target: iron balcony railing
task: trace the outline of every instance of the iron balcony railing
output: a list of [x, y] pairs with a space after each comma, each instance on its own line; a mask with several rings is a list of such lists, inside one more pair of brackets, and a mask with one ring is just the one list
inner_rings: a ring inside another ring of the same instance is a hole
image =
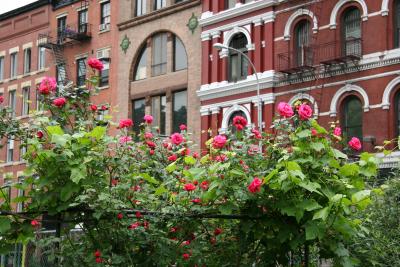
[[282, 53], [278, 54], [277, 62], [278, 64], [278, 71], [289, 74], [303, 71], [309, 69], [313, 68], [315, 64], [314, 57], [314, 51], [313, 47], [309, 46], [302, 46], [290, 52], [286, 53]]
[[357, 61], [361, 59], [363, 53], [362, 48], [362, 38], [350, 38], [344, 41], [339, 41], [327, 43], [320, 45], [318, 49], [318, 60], [321, 64], [328, 65], [339, 63], [345, 63], [349, 61]]
[[69, 43], [72, 41], [76, 41], [83, 42], [91, 39], [91, 31], [92, 25], [88, 23], [79, 23], [75, 24], [69, 24], [62, 28], [58, 28], [54, 31], [46, 32], [48, 33], [43, 33], [38, 35], [38, 45], [43, 47], [50, 48], [51, 45], [61, 45]]

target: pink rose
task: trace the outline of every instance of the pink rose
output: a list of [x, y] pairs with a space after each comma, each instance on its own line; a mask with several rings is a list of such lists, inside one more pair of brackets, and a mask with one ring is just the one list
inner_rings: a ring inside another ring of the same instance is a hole
[[298, 113], [301, 120], [307, 120], [312, 117], [313, 113], [313, 112], [310, 106], [306, 104], [301, 104], [298, 110]]
[[124, 144], [128, 142], [132, 141], [132, 137], [128, 136], [123, 136], [119, 138], [119, 142], [120, 144]]
[[185, 252], [182, 256], [184, 260], [189, 260], [190, 256], [190, 254], [186, 253]]
[[280, 115], [286, 118], [292, 117], [294, 113], [292, 108], [288, 103], [284, 102], [280, 102], [278, 105], [278, 111]]
[[0, 95], [0, 104], [4, 102], [4, 96]]
[[57, 84], [55, 78], [48, 77], [44, 77], [44, 78], [41, 82], [38, 88], [38, 90], [40, 94], [47, 95], [51, 93], [56, 91]]
[[312, 136], [317, 136], [318, 134], [317, 130], [313, 128], [312, 130], [311, 128], [311, 132]]
[[37, 220], [33, 220], [32, 219], [31, 224], [33, 227], [38, 227], [39, 226], [39, 222]]
[[153, 121], [153, 117], [150, 115], [146, 115], [144, 116], [144, 120], [147, 124], [151, 124]]
[[262, 180], [257, 177], [255, 177], [248, 187], [248, 189], [251, 193], [255, 193], [260, 191], [262, 183]]
[[349, 146], [353, 149], [357, 151], [361, 150], [362, 146], [361, 142], [360, 141], [357, 137], [353, 137], [348, 143]]
[[227, 138], [223, 135], [218, 135], [213, 138], [213, 142], [212, 144], [213, 148], [218, 149], [222, 149], [225, 145], [227, 141]]
[[96, 112], [98, 108], [96, 105], [92, 104], [91, 107], [90, 105], [91, 111]]
[[139, 227], [140, 225], [140, 223], [138, 222], [136, 222], [134, 223], [130, 225], [129, 225], [128, 229], [133, 230]]
[[120, 120], [119, 124], [119, 128], [121, 129], [123, 128], [127, 128], [133, 126], [133, 121], [130, 119], [122, 119], [124, 120]]
[[169, 162], [170, 161], [176, 161], [177, 160], [177, 156], [178, 155], [174, 154], [168, 157]]
[[96, 58], [91, 58], [88, 60], [88, 64], [90, 67], [99, 71], [102, 71], [104, 67], [103, 63], [98, 59]]
[[154, 149], [156, 146], [156, 144], [152, 141], [146, 141], [146, 144], [149, 148]]
[[152, 139], [153, 138], [153, 134], [151, 132], [148, 132], [144, 133], [144, 138], [147, 139]]
[[185, 124], [181, 124], [179, 127], [181, 131], [187, 130], [187, 126]]
[[259, 133], [261, 132], [255, 129], [251, 129], [253, 130], [251, 131], [255, 138], [257, 139], [261, 139], [262, 137], [261, 133]]
[[66, 103], [66, 99], [64, 97], [60, 97], [53, 100], [53, 105], [60, 108], [64, 106]]
[[184, 140], [182, 135], [178, 133], [175, 133], [171, 135], [171, 141], [176, 145], [178, 145], [182, 143], [183, 141]]
[[334, 135], [337, 136], [341, 136], [342, 132], [341, 128], [339, 127], [335, 127], [334, 131], [333, 132]]
[[185, 184], [183, 189], [186, 191], [190, 192], [191, 191], [195, 190], [196, 188], [196, 186], [194, 184], [190, 183], [186, 184]]
[[248, 122], [247, 121], [244, 117], [240, 116], [235, 116], [233, 119], [233, 124], [236, 128], [236, 129], [240, 131], [243, 130], [246, 126]]
[[43, 139], [44, 134], [40, 129], [36, 134], [37, 138], [41, 139], [42, 137]]

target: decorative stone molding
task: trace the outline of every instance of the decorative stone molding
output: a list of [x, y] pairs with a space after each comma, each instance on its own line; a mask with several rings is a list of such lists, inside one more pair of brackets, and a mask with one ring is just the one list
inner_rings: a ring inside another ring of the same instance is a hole
[[383, 94], [382, 101], [382, 105], [381, 103], [382, 109], [389, 109], [390, 107], [390, 97], [392, 93], [392, 91], [396, 89], [397, 85], [398, 87], [400, 83], [400, 76], [399, 76], [390, 81], [388, 85], [386, 87]]
[[291, 36], [290, 34], [292, 27], [293, 22], [299, 17], [304, 16], [309, 16], [313, 21], [313, 29], [312, 27], [313, 33], [319, 32], [318, 31], [318, 23], [317, 18], [313, 13], [313, 12], [307, 9], [298, 9], [296, 12], [292, 13], [292, 14], [287, 21], [284, 31], [284, 39], [286, 40], [290, 40]]
[[368, 9], [367, 5], [364, 0], [339, 0], [336, 4], [331, 13], [330, 22], [330, 28], [332, 29], [336, 29], [337, 23], [336, 25], [337, 17], [338, 13], [341, 7], [345, 4], [351, 2], [356, 2], [360, 4], [362, 8], [362, 13], [363, 13], [361, 17], [363, 21], [369, 20], [368, 19]]
[[309, 94], [305, 93], [302, 92], [297, 94], [290, 99], [288, 103], [293, 106], [294, 105], [296, 101], [305, 99], [309, 101], [309, 102], [313, 104], [314, 114], [315, 117], [318, 117], [319, 113], [319, 111], [318, 104], [314, 98], [314, 97]]
[[339, 98], [345, 93], [349, 92], [354, 91], [359, 93], [363, 99], [364, 103], [364, 108], [363, 106], [364, 112], [370, 111], [369, 110], [369, 99], [367, 94], [365, 90], [359, 86], [350, 84], [347, 84], [336, 92], [334, 96], [331, 101], [330, 110], [330, 117], [336, 117], [337, 113], [337, 109]]
[[389, 12], [389, 0], [382, 0], [381, 11], [381, 15], [384, 16], [388, 16]]
[[229, 125], [229, 121], [232, 114], [237, 111], [242, 111], [245, 115], [246, 119], [248, 123], [247, 126], [251, 126], [251, 118], [250, 111], [242, 105], [235, 104], [232, 106], [224, 111], [220, 130], [218, 131], [221, 133], [223, 133], [228, 129]]

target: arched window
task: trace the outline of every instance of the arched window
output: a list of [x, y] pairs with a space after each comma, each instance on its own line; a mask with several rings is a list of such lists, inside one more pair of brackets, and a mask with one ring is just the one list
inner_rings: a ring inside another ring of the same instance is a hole
[[344, 13], [342, 17], [342, 47], [344, 56], [354, 56], [361, 57], [361, 13], [359, 9], [355, 7], [349, 7]]
[[[229, 76], [228, 74], [229, 81], [237, 82], [235, 81], [246, 79], [248, 74], [248, 63], [245, 57], [238, 52], [230, 50], [229, 55], [228, 66]], [[247, 54], [247, 38], [243, 33], [239, 33], [233, 37], [231, 41], [229, 46], [234, 48], [246, 54]]]
[[181, 40], [176, 36], [174, 36], [174, 71], [178, 71], [180, 70], [187, 69], [187, 56], [185, 48]]
[[362, 141], [363, 134], [362, 131], [362, 117], [363, 111], [362, 104], [359, 98], [355, 96], [348, 96], [344, 101], [342, 108], [342, 116], [341, 120], [342, 128], [349, 141], [353, 137], [357, 137]]
[[395, 0], [394, 3], [394, 10], [393, 14], [394, 20], [394, 46], [395, 48], [399, 48], [400, 46], [400, 0]]
[[156, 76], [164, 74], [167, 72], [167, 33], [161, 33], [154, 35], [152, 38], [152, 76]]
[[312, 52], [309, 45], [310, 43], [311, 23], [307, 20], [301, 20], [296, 26], [294, 30], [294, 40], [295, 66], [311, 66], [312, 64]]
[[398, 91], [395, 96], [395, 132], [396, 136], [400, 136], [400, 91]]
[[141, 80], [146, 78], [147, 64], [147, 46], [145, 45], [142, 49], [140, 54], [138, 58], [137, 64], [135, 68], [135, 71], [134, 80]]

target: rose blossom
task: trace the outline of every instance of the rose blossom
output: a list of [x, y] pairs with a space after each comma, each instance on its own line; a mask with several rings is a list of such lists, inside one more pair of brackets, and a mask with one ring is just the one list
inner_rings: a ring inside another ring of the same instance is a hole
[[146, 115], [144, 116], [144, 120], [147, 124], [151, 124], [153, 121], [153, 117], [150, 115]]
[[278, 111], [280, 115], [286, 118], [292, 117], [294, 113], [292, 108], [288, 103], [284, 102], [280, 102], [278, 105]]
[[256, 129], [252, 129], [252, 131], [251, 131], [255, 138], [257, 139], [261, 139], [262, 137], [261, 132]]
[[53, 105], [60, 108], [64, 106], [66, 103], [66, 99], [64, 97], [60, 97], [53, 100]]
[[357, 137], [353, 137], [348, 143], [351, 148], [357, 151], [361, 150], [362, 146], [361, 142], [360, 141]]
[[102, 263], [103, 262], [102, 258], [99, 257], [95, 259], [96, 263]]
[[196, 189], [196, 186], [194, 184], [190, 183], [184, 185], [184, 190], [190, 192], [188, 191], [192, 191]]
[[209, 185], [208, 181], [205, 181], [201, 182], [200, 186], [203, 190], [207, 190], [209, 186]]
[[333, 132], [334, 135], [337, 136], [341, 136], [342, 132], [341, 128], [339, 127], [335, 127], [334, 131]]
[[178, 133], [175, 133], [171, 135], [171, 141], [176, 145], [178, 145], [182, 143], [183, 141], [183, 137], [182, 135]]
[[247, 124], [247, 120], [244, 117], [240, 116], [235, 116], [233, 119], [233, 124], [236, 128], [236, 129], [240, 131], [244, 129], [244, 126], [245, 128]]
[[216, 236], [220, 235], [223, 231], [221, 228], [216, 228], [214, 231], [214, 235]]
[[94, 256], [98, 258], [99, 257], [101, 257], [101, 252], [98, 250], [96, 250], [94, 254]]
[[178, 155], [174, 154], [168, 157], [169, 162], [170, 161], [176, 161], [177, 160], [177, 156]]
[[149, 148], [154, 149], [156, 146], [156, 144], [152, 141], [146, 141], [146, 144]]
[[313, 113], [312, 114], [312, 110], [310, 106], [306, 104], [301, 104], [298, 110], [298, 113], [301, 120], [307, 120], [312, 117]]
[[191, 256], [187, 253], [184, 253], [182, 256], [184, 260], [188, 260], [190, 257]]
[[153, 134], [151, 132], [148, 132], [144, 133], [144, 138], [147, 139], [152, 139], [153, 138]]
[[318, 133], [317, 130], [313, 128], [312, 130], [311, 128], [311, 132], [312, 136], [317, 136]]
[[102, 71], [104, 67], [103, 63], [98, 59], [96, 58], [91, 58], [88, 60], [88, 64], [90, 67], [99, 71]]
[[181, 124], [179, 127], [181, 131], [187, 130], [187, 126], [185, 124]]
[[128, 229], [133, 230], [139, 227], [140, 225], [140, 223], [138, 222], [136, 222], [134, 223], [130, 225], [129, 225]]
[[123, 136], [119, 138], [119, 142], [120, 144], [124, 144], [128, 142], [132, 141], [132, 137], [128, 136]]
[[90, 105], [91, 111], [96, 112], [98, 108], [96, 105], [92, 104], [91, 107]]
[[40, 84], [38, 88], [39, 93], [44, 94], [42, 95], [47, 95], [51, 93], [51, 92], [55, 92], [57, 85], [55, 78], [48, 77], [44, 77]]
[[248, 187], [248, 189], [251, 193], [255, 193], [260, 191], [262, 183], [262, 180], [257, 177], [255, 177]]
[[0, 95], [0, 104], [4, 102], [4, 96]]
[[40, 129], [36, 134], [37, 138], [39, 138], [39, 139], [43, 138], [44, 135], [42, 131]]
[[123, 214], [122, 213], [118, 213], [117, 217], [120, 221], [123, 217]]
[[120, 120], [119, 124], [119, 128], [127, 128], [133, 126], [133, 121], [130, 119], [124, 119]]
[[218, 135], [214, 137], [213, 140], [212, 144], [213, 148], [218, 149], [222, 149], [226, 143], [227, 139], [224, 135]]
[[190, 201], [193, 202], [191, 203], [197, 204], [201, 203], [201, 199], [200, 198], [196, 198]]
[[39, 222], [36, 220], [32, 220], [31, 223], [32, 226], [35, 227], [39, 226]]
[[155, 154], [155, 150], [151, 149], [149, 152], [150, 155], [154, 155]]

